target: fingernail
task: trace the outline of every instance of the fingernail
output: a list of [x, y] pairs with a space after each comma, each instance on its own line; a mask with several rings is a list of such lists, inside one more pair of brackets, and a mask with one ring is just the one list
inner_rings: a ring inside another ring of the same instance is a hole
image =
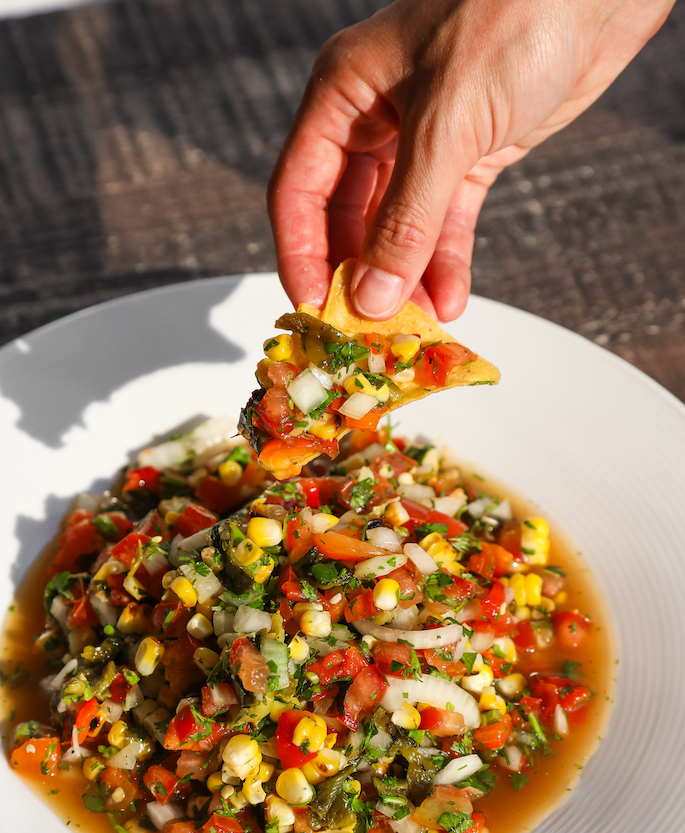
[[375, 268], [369, 268], [362, 276], [353, 294], [353, 301], [358, 311], [367, 318], [378, 318], [390, 315], [394, 310], [400, 299], [405, 282], [399, 277]]

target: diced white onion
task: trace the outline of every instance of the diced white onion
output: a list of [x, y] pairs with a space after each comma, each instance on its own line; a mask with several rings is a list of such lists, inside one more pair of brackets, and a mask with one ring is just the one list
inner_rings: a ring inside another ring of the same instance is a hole
[[144, 702], [144, 697], [138, 684], [134, 684], [129, 690], [126, 695], [123, 706], [123, 710], [126, 711], [132, 710], [140, 705]]
[[483, 763], [479, 756], [475, 754], [471, 754], [451, 760], [448, 764], [435, 775], [432, 782], [433, 786], [456, 784], [470, 777], [479, 771], [482, 767]]
[[234, 614], [224, 609], [221, 609], [214, 612], [213, 619], [213, 626], [214, 632], [217, 637], [223, 634], [233, 631]]
[[525, 764], [525, 757], [523, 752], [518, 747], [511, 744], [507, 744], [504, 749], [506, 753], [506, 757], [503, 755], [497, 757], [497, 762], [504, 768], [513, 772], [520, 772]]
[[84, 747], [79, 746], [78, 750], [71, 745], [62, 756], [61, 761], [64, 764], [80, 763], [86, 757], [90, 756], [93, 753]]
[[436, 496], [433, 488], [424, 484], [410, 483], [406, 484], [400, 483], [397, 490], [405, 498], [419, 502], [428, 501], [433, 502]]
[[131, 741], [106, 761], [108, 765], [119, 769], [130, 770], [134, 769], [138, 756], [143, 752], [143, 745], [137, 741]]
[[353, 393], [343, 404], [339, 409], [339, 413], [352, 419], [360, 419], [367, 415], [379, 402], [373, 395], [363, 393], [358, 391]]
[[407, 561], [407, 557], [400, 553], [390, 556], [379, 556], [367, 559], [357, 564], [354, 571], [355, 577], [359, 579], [374, 578], [386, 575], [403, 566]]
[[66, 678], [75, 672], [78, 666], [78, 660], [75, 658], [71, 658], [65, 665], [55, 676], [50, 683], [50, 688], [54, 691], [58, 691]]
[[416, 649], [426, 649], [439, 647], [454, 646], [452, 650], [454, 661], [458, 660], [463, 652], [466, 642], [463, 627], [459, 624], [453, 624], [438, 628], [417, 631], [409, 630], [401, 630], [378, 625], [367, 620], [351, 623], [362, 635], [370, 635], [381, 641], [392, 643], [402, 640]]
[[492, 507], [495, 501], [492, 497], [486, 496], [477, 500], [467, 504], [467, 509], [470, 515], [475, 519], [482, 517], [489, 508]]
[[390, 819], [388, 823], [390, 828], [396, 833], [420, 833], [425, 828], [423, 828], [409, 816], [405, 816], [403, 819], [399, 820]]
[[569, 726], [567, 716], [563, 708], [560, 704], [556, 704], [553, 719], [553, 726], [555, 733], [565, 737], [569, 732]]
[[386, 368], [386, 364], [385, 359], [382, 353], [377, 354], [371, 353], [368, 358], [368, 371], [375, 374], [385, 374]]
[[214, 573], [208, 570], [206, 575], [202, 575], [193, 564], [184, 564], [179, 567], [179, 571], [192, 583], [197, 594], [200, 605], [213, 596], [217, 596], [224, 590], [223, 586]]
[[242, 443], [235, 440], [237, 426], [232, 418], [224, 415], [209, 419], [181, 437], [144, 450], [138, 454], [138, 463], [140, 467], [151, 466], [161, 469], [170, 468], [177, 468], [192, 459], [193, 465], [199, 467], [216, 454]]
[[419, 610], [417, 605], [413, 605], [406, 609], [402, 608], [398, 605], [392, 613], [392, 618], [389, 624], [394, 628], [405, 630], [413, 630], [418, 622], [419, 614]]
[[511, 506], [509, 500], [505, 499], [495, 507], [489, 511], [489, 515], [499, 520], [504, 521], [511, 520], [513, 516]]
[[437, 564], [432, 557], [417, 544], [414, 543], [404, 544], [403, 552], [414, 564], [419, 571], [424, 575], [430, 575], [439, 569]]
[[514, 599], [515, 595], [514, 589], [506, 584], [504, 587], [504, 592], [505, 602], [508, 606]]
[[294, 403], [304, 414], [308, 414], [315, 408], [321, 405], [327, 399], [327, 391], [309, 367], [298, 375], [287, 387], [287, 391]]
[[495, 634], [491, 631], [476, 631], [471, 638], [471, 648], [477, 653], [482, 653], [490, 649], [494, 643], [495, 639]]
[[329, 390], [333, 387], [334, 381], [334, 377], [315, 365], [316, 364], [310, 362], [309, 369], [312, 373], [325, 389]]
[[375, 527], [367, 530], [367, 538], [370, 543], [383, 549], [396, 553], [401, 553], [402, 547], [400, 539], [398, 535], [394, 530], [387, 527]]
[[467, 500], [466, 494], [461, 490], [456, 490], [458, 493], [435, 498], [434, 505], [434, 509], [450, 516], [454, 517], [461, 507], [464, 506]]
[[70, 509], [71, 512], [82, 509], [95, 513], [99, 510], [103, 495], [95, 494], [85, 492], [81, 492], [76, 497]]
[[183, 812], [172, 800], [163, 805], [158, 802], [154, 801], [146, 804], [146, 811], [152, 822], [159, 831], [169, 823], [184, 816]]
[[56, 619], [60, 626], [66, 629], [67, 622], [69, 614], [69, 608], [64, 601], [61, 595], [57, 594], [54, 598], [50, 607], [50, 614]]
[[445, 709], [448, 703], [452, 705], [455, 712], [463, 716], [467, 728], [477, 728], [480, 724], [480, 713], [478, 705], [474, 697], [459, 686], [452, 682], [441, 678], [430, 676], [424, 676], [422, 680], [404, 679], [391, 677], [387, 678], [388, 687], [381, 701], [381, 705], [388, 712], [396, 711], [405, 703], [412, 705], [419, 703], [424, 703], [438, 708]]
[[120, 719], [124, 709], [122, 704], [111, 699], [105, 699], [100, 706], [106, 717], [106, 721], [111, 725]]
[[104, 596], [97, 593], [90, 593], [89, 598], [93, 609], [102, 625], [115, 625], [119, 617], [119, 612]]
[[237, 608], [234, 616], [233, 629], [239, 633], [255, 633], [262, 630], [270, 631], [272, 622], [272, 616], [270, 613], [252, 608], [246, 605], [242, 605]]
[[415, 376], [415, 372], [414, 368], [408, 368], [395, 374], [390, 377], [395, 383], [399, 385], [406, 384], [413, 381]]

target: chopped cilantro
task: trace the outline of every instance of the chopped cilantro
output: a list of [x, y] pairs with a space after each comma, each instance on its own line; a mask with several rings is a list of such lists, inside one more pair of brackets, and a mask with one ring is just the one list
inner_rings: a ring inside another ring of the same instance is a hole
[[446, 535], [448, 530], [447, 524], [437, 523], [425, 523], [427, 524], [416, 525], [415, 530], [417, 538], [421, 538], [433, 533], [438, 533], [442, 535]]
[[373, 490], [374, 482], [372, 478], [367, 478], [356, 482], [351, 486], [348, 497], [351, 509], [362, 509], [369, 501], [375, 492]]
[[529, 775], [524, 773], [511, 773], [510, 778], [514, 790], [518, 792], [528, 781]]

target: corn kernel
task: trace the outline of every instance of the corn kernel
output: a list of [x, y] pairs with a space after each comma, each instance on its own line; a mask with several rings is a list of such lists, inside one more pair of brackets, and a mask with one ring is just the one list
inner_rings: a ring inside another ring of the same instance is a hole
[[324, 747], [314, 759], [304, 764], [301, 768], [308, 782], [313, 785], [317, 785], [327, 778], [337, 774], [346, 763], [346, 759], [343, 753]]
[[399, 727], [409, 731], [418, 729], [421, 721], [421, 715], [415, 707], [406, 702], [401, 704], [401, 707], [393, 712], [391, 717], [392, 723]]
[[521, 531], [521, 551], [525, 556], [526, 562], [530, 565], [547, 565], [550, 546], [549, 531], [549, 526], [544, 519], [536, 518], [529, 518], [522, 524]]
[[307, 780], [305, 775], [300, 769], [294, 768], [288, 768], [281, 773], [276, 782], [276, 791], [279, 796], [291, 806], [304, 806], [311, 802], [315, 795], [315, 791]]
[[482, 690], [479, 702], [479, 709], [482, 711], [488, 711], [498, 709], [503, 717], [506, 713], [506, 704], [503, 698], [497, 694], [494, 686], [488, 686]]
[[480, 694], [488, 687], [492, 685], [494, 677], [492, 669], [485, 662], [477, 673], [462, 677], [460, 684], [468, 692], [474, 694]]
[[131, 602], [123, 608], [116, 625], [117, 630], [123, 633], [132, 633], [143, 634], [148, 631], [148, 620], [145, 614], [145, 608], [135, 602]]
[[314, 637], [325, 638], [329, 636], [331, 631], [331, 616], [328, 611], [306, 610], [302, 615], [299, 622], [300, 629], [305, 635]]
[[328, 440], [333, 439], [337, 436], [339, 428], [338, 419], [334, 414], [325, 413], [317, 420], [311, 423], [306, 429], [309, 433], [318, 438]]
[[277, 833], [290, 833], [294, 829], [295, 815], [292, 809], [287, 803], [277, 796], [273, 794], [268, 794], [265, 800], [265, 816], [268, 823], [277, 822], [278, 826]]
[[361, 782], [355, 779], [353, 779], [346, 782], [343, 788], [344, 792], [348, 795], [353, 796], [358, 798], [361, 793]]
[[213, 633], [213, 627], [211, 622], [201, 613], [197, 613], [191, 617], [186, 626], [187, 632], [194, 638], [201, 640], [206, 638]]
[[177, 570], [170, 570], [163, 574], [161, 581], [164, 590], [169, 590], [171, 583], [178, 575]]
[[235, 557], [242, 565], [247, 567], [253, 564], [263, 557], [264, 551], [258, 545], [248, 538], [246, 538], [238, 544], [235, 550]]
[[268, 368], [274, 363], [270, 358], [265, 358], [257, 363], [256, 378], [262, 388], [269, 388], [273, 386], [273, 383], [268, 375]]
[[193, 654], [193, 660], [196, 666], [206, 674], [208, 675], [220, 661], [220, 655], [211, 649], [204, 647], [198, 647]]
[[501, 694], [509, 699], [512, 699], [520, 695], [524, 689], [527, 683], [526, 679], [521, 673], [515, 673], [504, 677], [498, 681], [497, 688]]
[[520, 574], [516, 574], [511, 577], [511, 587], [514, 592], [514, 601], [517, 606], [523, 606], [527, 604], [526, 577]]
[[89, 757], [84, 759], [82, 768], [83, 773], [87, 780], [92, 781], [106, 768], [106, 764], [100, 759], [96, 757]]
[[388, 505], [385, 511], [385, 518], [394, 526], [402, 526], [408, 521], [410, 517], [408, 512], [400, 502], [396, 501]]
[[292, 358], [294, 350], [294, 345], [293, 338], [287, 334], [281, 334], [264, 342], [264, 351], [266, 356], [274, 362], [287, 361]]
[[419, 351], [421, 347], [421, 339], [416, 335], [410, 335], [398, 335], [394, 337], [391, 343], [391, 350], [394, 356], [402, 362], [406, 362], [412, 359]]
[[332, 528], [339, 522], [339, 518], [332, 514], [320, 512], [313, 516], [311, 524], [312, 528], [315, 533], [320, 534]]
[[538, 605], [541, 610], [546, 613], [550, 613], [556, 609], [556, 605], [554, 601], [546, 596], [542, 596]]
[[523, 605], [515, 608], [514, 615], [518, 620], [529, 620], [531, 617], [531, 612], [529, 607]]
[[248, 802], [252, 805], [262, 804], [266, 796], [261, 780], [257, 777], [253, 776], [245, 780], [242, 790], [242, 793]]
[[358, 372], [353, 375], [348, 377], [343, 383], [344, 388], [350, 395], [354, 393], [359, 392], [378, 398], [378, 392], [376, 388], [363, 373]]
[[126, 797], [126, 793], [122, 787], [117, 787], [111, 794], [110, 799], [114, 804], [118, 804], [123, 803]]
[[433, 532], [423, 538], [419, 544], [433, 559], [439, 567], [454, 575], [459, 575], [462, 571], [461, 565], [458, 562], [458, 557], [456, 551], [446, 539], [443, 535], [437, 532]]
[[542, 580], [541, 576], [535, 573], [530, 573], [525, 576], [526, 598], [526, 603], [530, 606], [535, 607], [539, 605], [541, 600]]
[[306, 660], [310, 653], [310, 649], [309, 645], [305, 640], [298, 636], [294, 636], [289, 645], [289, 651], [290, 657], [296, 664], [300, 664]]
[[109, 745], [113, 746], [120, 749], [124, 747], [129, 741], [131, 734], [129, 727], [124, 721], [120, 720], [115, 722], [108, 732], [107, 738]]
[[308, 715], [303, 716], [295, 727], [292, 739], [293, 744], [300, 747], [307, 742], [308, 751], [313, 752], [318, 752], [323, 748], [327, 732], [327, 726], [320, 716]]
[[213, 793], [220, 792], [224, 786], [222, 777], [220, 772], [214, 772], [207, 778], [206, 785], [209, 791]]
[[374, 587], [373, 592], [373, 599], [374, 603], [379, 610], [388, 611], [394, 610], [397, 606], [399, 602], [400, 587], [398, 582], [393, 579], [385, 578], [379, 580]]
[[254, 583], [262, 584], [266, 582], [272, 573], [275, 566], [275, 561], [270, 557], [266, 562], [258, 568], [253, 577]]
[[554, 597], [554, 601], [556, 605], [561, 605], [565, 603], [568, 599], [568, 593], [562, 590]]
[[329, 733], [326, 737], [324, 744], [325, 747], [331, 749], [336, 746], [337, 740], [337, 732], [332, 732], [334, 733]]
[[228, 764], [238, 777], [242, 780], [257, 774], [262, 762], [262, 757], [257, 741], [245, 734], [232, 736], [224, 748], [222, 758], [225, 764]]
[[504, 656], [504, 659], [509, 663], [513, 663], [517, 661], [517, 652], [515, 642], [509, 637], [501, 637], [496, 639], [494, 644], [498, 647]]
[[180, 517], [180, 513], [172, 510], [169, 511], [164, 514], [164, 522], [167, 527], [173, 527]]
[[123, 589], [137, 601], [141, 600], [146, 594], [146, 590], [142, 583], [132, 575], [128, 575], [124, 578], [123, 585]]
[[263, 549], [279, 545], [283, 537], [283, 529], [281, 523], [271, 518], [263, 517], [252, 517], [248, 523], [247, 530], [247, 538]]
[[285, 702], [281, 700], [275, 699], [272, 706], [269, 717], [277, 723], [279, 718], [284, 712], [292, 710], [296, 707], [293, 702]]
[[231, 487], [236, 485], [242, 477], [243, 469], [237, 461], [233, 460], [226, 460], [219, 465], [218, 469], [218, 473], [221, 480], [226, 486]]
[[164, 646], [154, 637], [149, 636], [142, 639], [136, 652], [134, 663], [137, 672], [142, 676], [150, 676], [155, 670], [164, 653]]
[[182, 604], [186, 607], [192, 607], [196, 605], [198, 597], [192, 583], [186, 577], [176, 577], [171, 583], [169, 589], [177, 595]]
[[242, 790], [239, 792], [234, 792], [231, 796], [229, 800], [231, 804], [236, 810], [240, 810], [244, 808], [249, 803]]
[[262, 762], [260, 766], [258, 775], [259, 779], [262, 783], [268, 782], [273, 775], [275, 770], [275, 765], [271, 763]]
[[235, 787], [232, 785], [226, 785], [220, 790], [221, 798], [226, 801], [229, 801], [231, 797], [235, 792]]

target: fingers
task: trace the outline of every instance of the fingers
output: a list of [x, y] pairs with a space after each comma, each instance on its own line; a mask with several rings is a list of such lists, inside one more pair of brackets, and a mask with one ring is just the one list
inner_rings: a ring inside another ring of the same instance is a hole
[[422, 103], [423, 110], [417, 118], [405, 117], [401, 127], [395, 164], [387, 189], [370, 224], [352, 283], [353, 300], [358, 311], [368, 319], [388, 319], [401, 309], [412, 294], [433, 256], [450, 203], [458, 183], [471, 167], [478, 155], [450, 115]]
[[332, 268], [336, 268], [338, 264], [349, 257], [357, 257], [361, 249], [366, 231], [365, 216], [369, 202], [374, 191], [377, 175], [377, 159], [369, 154], [348, 153], [347, 158], [347, 166], [328, 207], [329, 229], [329, 261]]

